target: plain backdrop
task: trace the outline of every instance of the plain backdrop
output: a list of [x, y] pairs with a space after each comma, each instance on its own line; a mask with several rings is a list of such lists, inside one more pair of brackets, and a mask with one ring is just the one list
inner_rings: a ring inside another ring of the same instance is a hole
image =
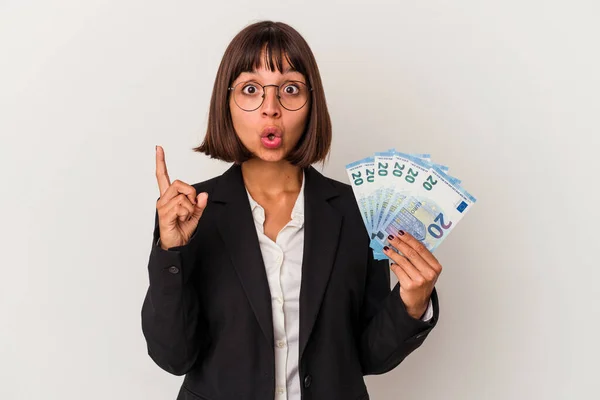
[[295, 27], [311, 45], [321, 71], [334, 128], [332, 153], [325, 167], [315, 166], [327, 176], [348, 183], [344, 164], [391, 147], [407, 152], [431, 153], [434, 161], [448, 165], [478, 202], [435, 253], [445, 269], [439, 279], [440, 321], [422, 346], [389, 374], [365, 377], [373, 400], [587, 399], [600, 397], [598, 370], [600, 319], [597, 294], [599, 217], [598, 163], [600, 102], [599, 5], [598, 1], [471, 0], [387, 1], [229, 1], [225, 2], [122, 0], [50, 1], [0, 0], [0, 115], [1, 149], [0, 399], [22, 399], [174, 399], [183, 378], [166, 374], [148, 358], [139, 315], [147, 284], [147, 269], [158, 189], [155, 177], [155, 144], [163, 145], [171, 178], [194, 183], [217, 176], [230, 165], [191, 151], [204, 137], [210, 94], [219, 62], [230, 39], [246, 25], [264, 19], [283, 21]]

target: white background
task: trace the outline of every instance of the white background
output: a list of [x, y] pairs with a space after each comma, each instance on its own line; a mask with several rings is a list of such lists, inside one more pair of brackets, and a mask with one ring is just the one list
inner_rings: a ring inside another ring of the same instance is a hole
[[479, 201], [436, 253], [445, 269], [439, 279], [440, 321], [423, 346], [387, 375], [366, 377], [372, 399], [504, 400], [511, 399], [586, 399], [599, 397], [599, 329], [597, 240], [599, 235], [598, 161], [600, 101], [599, 6], [597, 1], [502, 0], [353, 2], [343, 1], [131, 1], [0, 1], [0, 7], [0, 161], [1, 165], [0, 392], [1, 399], [175, 399], [182, 378], [165, 373], [148, 358], [140, 324], [140, 311], [147, 284], [147, 266], [158, 190], [154, 174], [154, 145], [163, 144], [171, 177], [193, 183], [218, 175], [229, 166], [191, 151], [204, 137], [210, 95], [218, 64], [230, 39], [247, 24], [263, 19], [281, 20], [295, 27], [311, 45], [321, 71], [334, 128], [332, 155], [322, 172], [346, 183], [345, 164], [391, 146], [406, 152], [430, 152], [436, 162], [446, 164]]

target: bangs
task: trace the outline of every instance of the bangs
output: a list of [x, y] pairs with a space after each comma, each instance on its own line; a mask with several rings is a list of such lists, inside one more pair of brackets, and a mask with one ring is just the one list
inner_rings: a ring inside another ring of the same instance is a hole
[[270, 71], [277, 71], [284, 74], [283, 65], [284, 58], [289, 64], [292, 71], [297, 71], [309, 79], [307, 72], [307, 60], [304, 60], [303, 53], [282, 30], [272, 27], [265, 27], [246, 37], [241, 49], [241, 53], [232, 69], [233, 74], [231, 81], [235, 80], [242, 72], [253, 72], [262, 67]]

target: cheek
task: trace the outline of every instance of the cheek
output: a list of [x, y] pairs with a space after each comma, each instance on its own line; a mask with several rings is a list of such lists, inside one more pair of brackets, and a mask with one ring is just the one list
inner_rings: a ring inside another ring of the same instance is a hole
[[296, 129], [300, 131], [301, 134], [308, 122], [308, 119], [309, 115], [308, 110], [297, 114], [296, 117], [294, 125], [295, 125]]
[[238, 134], [238, 135], [243, 134], [246, 129], [247, 131], [248, 120], [247, 122], [247, 117], [246, 113], [241, 110], [234, 104], [230, 103], [229, 107], [232, 121], [234, 128]]

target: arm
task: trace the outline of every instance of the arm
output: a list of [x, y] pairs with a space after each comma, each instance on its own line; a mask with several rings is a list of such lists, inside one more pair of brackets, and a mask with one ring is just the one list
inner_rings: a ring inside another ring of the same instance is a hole
[[[400, 284], [398, 282], [390, 292], [390, 272], [388, 260], [377, 261], [373, 259], [372, 249], [369, 248], [367, 280], [361, 315], [361, 322], [362, 328], [360, 342], [360, 353], [363, 375], [385, 373], [396, 367], [412, 352], [421, 345], [437, 321], [439, 313], [437, 293], [435, 287], [431, 295], [432, 318], [427, 321], [416, 319], [409, 315], [399, 293]], [[427, 317], [427, 311], [423, 318]]]
[[183, 375], [191, 369], [199, 355], [209, 344], [208, 332], [199, 312], [200, 308], [199, 300], [191, 278], [193, 272], [197, 247], [196, 231], [187, 245], [171, 248], [165, 250], [161, 248], [159, 242], [158, 213], [156, 213], [152, 246], [148, 263], [149, 285], [142, 307], [141, 314], [142, 330], [146, 340], [149, 355], [161, 368], [175, 375]]

